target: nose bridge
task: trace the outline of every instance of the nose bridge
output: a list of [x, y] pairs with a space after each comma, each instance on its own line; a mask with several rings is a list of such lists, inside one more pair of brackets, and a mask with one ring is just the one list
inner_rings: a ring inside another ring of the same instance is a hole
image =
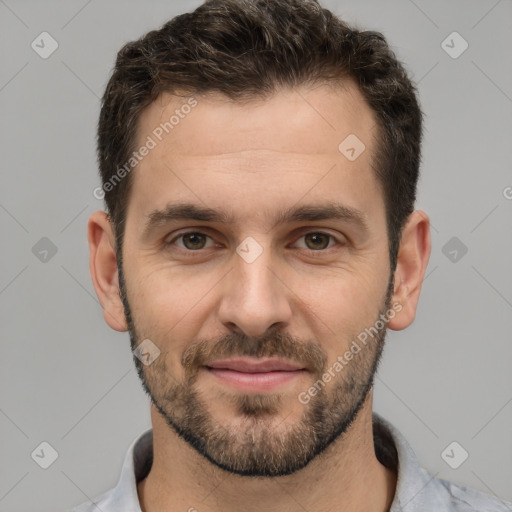
[[254, 261], [247, 261], [239, 257], [235, 267], [235, 275], [239, 283], [239, 292], [243, 301], [251, 305], [251, 301], [256, 301], [256, 304], [262, 304], [261, 300], [273, 300], [276, 277], [274, 272], [271, 272], [272, 264], [272, 258], [270, 248], [260, 254]]
[[220, 321], [225, 324], [235, 325], [247, 334], [254, 336], [263, 334], [268, 328], [277, 323], [288, 323], [291, 315], [291, 310], [288, 298], [287, 289], [277, 276], [275, 259], [270, 248], [261, 246], [254, 239], [241, 243], [233, 259], [233, 269], [226, 277], [227, 281], [223, 294], [219, 311]]

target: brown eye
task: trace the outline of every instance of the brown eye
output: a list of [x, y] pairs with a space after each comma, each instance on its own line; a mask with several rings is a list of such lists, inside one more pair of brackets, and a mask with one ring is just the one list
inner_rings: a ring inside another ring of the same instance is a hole
[[[202, 249], [214, 246], [213, 241], [210, 236], [200, 232], [190, 232], [190, 231], [181, 234], [168, 242], [165, 242], [165, 245], [168, 249], [174, 246], [185, 251], [192, 252], [196, 252]], [[206, 244], [210, 243], [210, 245]]]
[[330, 235], [323, 233], [309, 233], [304, 236], [308, 249], [315, 250], [322, 250], [328, 248], [330, 241], [332, 237]]
[[196, 250], [204, 248], [206, 242], [207, 236], [200, 233], [195, 233], [191, 232], [185, 234], [180, 237], [183, 241], [183, 245], [184, 245], [186, 249], [192, 250]]

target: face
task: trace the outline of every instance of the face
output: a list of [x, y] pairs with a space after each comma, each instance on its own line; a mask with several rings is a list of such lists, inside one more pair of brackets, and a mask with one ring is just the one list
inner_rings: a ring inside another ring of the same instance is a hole
[[[235, 103], [218, 94], [190, 99], [164, 95], [144, 111], [140, 119], [138, 138], [141, 146], [151, 138], [155, 144], [133, 172], [133, 186], [128, 206], [119, 283], [133, 348], [143, 342], [161, 352], [149, 366], [135, 359], [143, 385], [168, 425], [214, 465], [241, 475], [277, 476], [297, 472], [346, 431], [368, 397], [384, 343], [386, 320], [393, 311], [384, 200], [370, 164], [377, 135], [374, 116], [354, 86], [336, 90], [324, 85], [312, 89], [284, 90], [261, 102]], [[339, 145], [352, 133], [366, 146], [358, 157], [341, 152]], [[171, 128], [160, 128], [175, 113]]]

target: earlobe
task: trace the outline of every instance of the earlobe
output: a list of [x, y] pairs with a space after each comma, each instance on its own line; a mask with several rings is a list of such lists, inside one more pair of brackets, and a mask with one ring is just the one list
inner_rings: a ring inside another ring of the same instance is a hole
[[421, 210], [417, 210], [410, 215], [406, 225], [403, 230], [398, 254], [397, 265], [394, 275], [394, 291], [391, 304], [400, 304], [401, 308], [399, 314], [388, 321], [388, 327], [393, 330], [402, 330], [409, 326], [414, 320], [421, 289], [429, 259], [431, 250], [430, 223], [427, 214]]
[[123, 332], [128, 330], [119, 288], [117, 260], [115, 250], [115, 239], [111, 224], [105, 212], [96, 210], [91, 216], [88, 223], [88, 239], [90, 254], [89, 267], [95, 291], [102, 306], [105, 320], [110, 327], [116, 331]]

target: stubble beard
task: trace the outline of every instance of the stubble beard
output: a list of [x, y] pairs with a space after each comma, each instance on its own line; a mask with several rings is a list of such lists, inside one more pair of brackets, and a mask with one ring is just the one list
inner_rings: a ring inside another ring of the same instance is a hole
[[[342, 438], [354, 421], [365, 402], [372, 387], [384, 346], [386, 331], [385, 326], [335, 375], [330, 391], [320, 385], [307, 404], [300, 404], [303, 409], [299, 419], [287, 422], [287, 417], [282, 417], [283, 395], [276, 393], [251, 394], [239, 392], [221, 392], [217, 399], [230, 404], [234, 416], [224, 423], [216, 420], [209, 409], [216, 404], [202, 395], [197, 383], [202, 363], [216, 356], [280, 357], [306, 363], [315, 370], [311, 372], [311, 385], [321, 380], [327, 366], [326, 354], [317, 343], [298, 341], [282, 332], [271, 330], [258, 339], [231, 332], [217, 341], [201, 340], [189, 345], [183, 355], [181, 362], [185, 370], [185, 378], [180, 383], [168, 369], [165, 350], [150, 366], [146, 366], [134, 355], [134, 361], [144, 390], [171, 429], [211, 463], [224, 470], [239, 475], [257, 477], [272, 477], [289, 475], [303, 468], [336, 440]], [[144, 338], [138, 334], [127, 298], [121, 266], [119, 266], [119, 282], [133, 351]], [[377, 319], [390, 309], [391, 286], [388, 286], [387, 297]], [[157, 345], [166, 347], [167, 341]], [[349, 341], [356, 342], [356, 335]]]

